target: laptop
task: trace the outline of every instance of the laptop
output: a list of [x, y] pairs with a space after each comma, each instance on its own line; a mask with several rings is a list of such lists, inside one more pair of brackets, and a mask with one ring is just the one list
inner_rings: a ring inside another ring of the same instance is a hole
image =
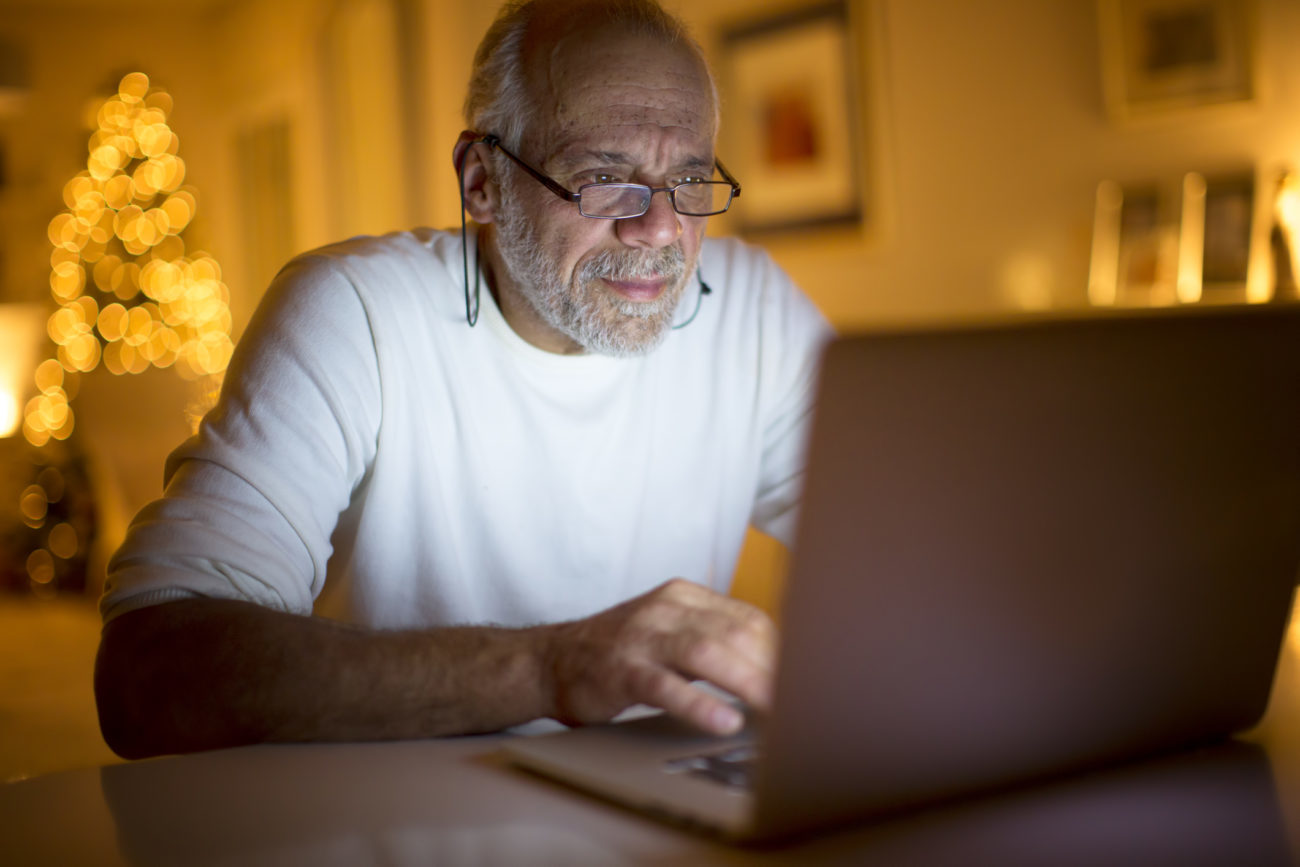
[[770, 840], [1212, 741], [1253, 726], [1266, 708], [1300, 566], [1300, 307], [1276, 305], [1116, 313], [845, 336], [830, 343], [821, 368], [797, 541], [785, 585], [773, 708], [733, 738], [703, 736], [665, 716], [512, 739], [504, 749], [514, 764], [630, 806], [737, 841]]

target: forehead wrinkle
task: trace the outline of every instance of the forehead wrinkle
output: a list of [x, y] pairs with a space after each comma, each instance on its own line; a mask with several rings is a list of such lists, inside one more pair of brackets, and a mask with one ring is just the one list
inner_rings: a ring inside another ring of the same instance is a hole
[[[532, 59], [534, 93], [540, 110], [538, 128], [532, 138], [541, 140], [541, 154], [554, 153], [560, 140], [572, 141], [584, 126], [593, 129], [631, 124], [652, 124], [664, 130], [679, 130], [691, 136], [712, 139], [716, 133], [716, 109], [707, 71], [699, 66], [699, 58], [675, 45], [658, 45], [663, 60], [650, 67], [658, 80], [647, 84], [645, 70], [618, 63], [617, 55], [609, 70], [604, 69], [599, 57], [579, 54], [589, 46], [593, 33], [580, 25], [545, 47], [535, 44]], [[614, 39], [637, 37], [621, 33]]]
[[557, 117], [585, 108], [582, 99], [593, 96], [592, 102], [598, 102], [602, 94], [613, 91], [617, 96], [607, 104], [609, 109], [625, 108], [631, 111], [676, 113], [702, 123], [708, 115], [702, 109], [704, 101], [700, 99], [697, 91], [687, 89], [626, 83], [590, 85], [574, 90], [574, 97], [567, 101], [557, 101], [556, 108]]
[[682, 105], [650, 106], [638, 101], [620, 102], [602, 105], [598, 114], [581, 111], [574, 113], [558, 111], [546, 131], [545, 153], [554, 154], [569, 148], [585, 145], [587, 149], [613, 152], [626, 150], [617, 143], [628, 135], [680, 141], [689, 149], [711, 147], [714, 132], [706, 114]]
[[670, 167], [712, 166], [712, 139], [699, 136], [699, 130], [690, 126], [671, 125], [646, 121], [633, 124], [613, 124], [591, 127], [586, 125], [566, 130], [555, 130], [548, 138], [548, 147], [542, 158], [549, 167], [575, 164], [586, 158], [608, 160], [607, 164], [623, 164], [633, 167], [654, 164]]

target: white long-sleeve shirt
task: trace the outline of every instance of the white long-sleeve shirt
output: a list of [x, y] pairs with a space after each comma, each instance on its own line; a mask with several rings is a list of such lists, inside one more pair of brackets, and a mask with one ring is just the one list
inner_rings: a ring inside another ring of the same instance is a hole
[[535, 348], [512, 332], [484, 286], [478, 327], [466, 325], [460, 236], [429, 229], [345, 242], [298, 257], [277, 277], [237, 349], [217, 407], [168, 461], [165, 495], [140, 511], [111, 565], [101, 608], [107, 620], [129, 609], [194, 595], [243, 599], [291, 612], [316, 613], [377, 627], [553, 622], [592, 614], [678, 576], [726, 589], [748, 524], [790, 542], [817, 361], [828, 330], [818, 311], [765, 254], [736, 241], [706, 240], [699, 273], [714, 291], [701, 299], [692, 280], [679, 307], [679, 323], [699, 304], [697, 317], [642, 359], [555, 355]]

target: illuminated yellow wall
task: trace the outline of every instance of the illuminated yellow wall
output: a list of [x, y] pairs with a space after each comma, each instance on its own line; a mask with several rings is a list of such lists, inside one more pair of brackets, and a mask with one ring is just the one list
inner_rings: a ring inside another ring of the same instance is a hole
[[[1116, 124], [1105, 112], [1094, 0], [856, 0], [858, 39], [867, 48], [858, 81], [868, 176], [868, 223], [857, 230], [762, 239], [839, 327], [966, 316], [1025, 306], [1084, 304], [1094, 195], [1103, 178], [1126, 183], [1254, 166], [1261, 174], [1300, 155], [1300, 6], [1292, 0], [1260, 0], [1260, 98], [1255, 105], [1186, 112], [1140, 123]], [[0, 192], [0, 228], [5, 235], [0, 301], [42, 301], [48, 294], [48, 221], [64, 207], [59, 190], [85, 159], [84, 106], [130, 69], [140, 68], [175, 98], [170, 122], [183, 143], [188, 182], [198, 190], [199, 216], [188, 231], [221, 262], [237, 336], [277, 266], [278, 253], [252, 250], [248, 239], [250, 214], [287, 214], [286, 244], [301, 250], [356, 232], [379, 232], [412, 224], [453, 225], [458, 212], [450, 161], [472, 49], [493, 15], [495, 3], [472, 0], [215, 0], [182, 4], [7, 0], [0, 36], [24, 44], [31, 60], [27, 109], [0, 117], [10, 184]], [[83, 381], [77, 423], [104, 455], [126, 512], [159, 489], [162, 456], [184, 433], [185, 388], [153, 373], [128, 382]], [[709, 51], [717, 55], [722, 27], [790, 4], [784, 0], [668, 0], [693, 23]], [[238, 141], [279, 124], [286, 130], [288, 177], [277, 187], [245, 184]], [[768, 596], [773, 557], [757, 547], [748, 554], [745, 576], [758, 575], [756, 598]], [[382, 92], [383, 99], [368, 105], [365, 91]]]

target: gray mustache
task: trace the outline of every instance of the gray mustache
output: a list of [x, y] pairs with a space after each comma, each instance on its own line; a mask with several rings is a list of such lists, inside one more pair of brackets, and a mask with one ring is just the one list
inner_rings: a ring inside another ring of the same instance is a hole
[[645, 279], [658, 276], [673, 281], [681, 277], [685, 266], [685, 256], [679, 247], [675, 245], [652, 251], [603, 251], [582, 266], [583, 278], [599, 278], [619, 280]]

